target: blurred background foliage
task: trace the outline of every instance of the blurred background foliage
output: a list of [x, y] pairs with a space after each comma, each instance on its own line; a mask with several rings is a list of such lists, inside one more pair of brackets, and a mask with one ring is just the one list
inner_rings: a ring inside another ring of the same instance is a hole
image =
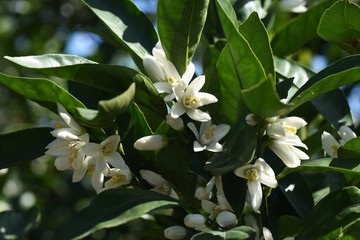
[[[112, 40], [110, 35], [96, 17], [77, 0], [0, 0], [0, 72], [11, 75], [35, 77], [35, 73], [30, 70], [18, 67], [3, 58], [5, 56], [15, 56], [38, 55], [49, 53], [66, 53], [79, 55], [101, 63], [116, 64], [134, 67], [132, 60], [119, 45], [112, 44]], [[94, 193], [89, 184], [85, 181], [75, 184], [71, 183], [71, 175], [67, 172], [58, 172], [48, 158], [44, 157], [24, 163], [10, 169], [0, 170], [0, 225], [11, 224], [3, 219], [13, 219], [17, 226], [17, 231], [14, 235], [6, 238], [0, 233], [0, 239], [38, 239], [42, 240], [51, 239], [56, 231], [60, 229], [64, 222], [82, 208], [87, 205]], [[39, 106], [22, 98], [4, 87], [0, 86], [0, 134], [32, 126], [50, 126], [51, 117], [48, 112]], [[338, 47], [325, 42], [319, 38], [314, 38], [290, 57], [317, 72], [340, 57], [348, 55]], [[208, 20], [206, 24], [202, 41], [194, 59], [199, 75], [209, 59], [203, 58], [209, 50], [207, 46], [216, 42], [214, 36], [222, 36], [221, 28], [213, 20], [215, 12], [210, 10]], [[90, 239], [119, 239], [119, 232], [123, 233], [121, 239], [138, 239], [136, 232], [154, 228], [153, 222], [145, 219], [141, 219], [124, 226], [106, 231], [100, 231], [92, 235]], [[360, 116], [360, 88], [357, 84], [342, 88], [347, 96], [357, 124]], [[138, 0], [134, 2], [145, 12], [155, 24], [156, 0]], [[278, 27], [297, 14], [277, 12], [276, 23], [263, 20], [269, 28], [273, 25]], [[233, 1], [240, 20], [242, 17], [241, 7], [248, 1], [244, 0]], [[59, 79], [52, 79], [65, 87], [72, 88], [72, 92], [81, 99], [81, 93], [76, 92], [76, 86], [67, 85]], [[309, 1], [310, 5], [317, 1]], [[97, 102], [94, 98], [94, 107]], [[32, 223], [30, 227], [28, 222]]]

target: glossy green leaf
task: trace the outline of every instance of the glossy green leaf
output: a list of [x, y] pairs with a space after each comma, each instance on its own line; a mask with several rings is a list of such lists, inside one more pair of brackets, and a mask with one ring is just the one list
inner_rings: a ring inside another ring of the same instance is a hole
[[43, 106], [47, 108], [56, 113], [57, 113], [57, 108], [56, 103], [59, 103], [66, 107], [67, 110], [73, 113], [77, 107], [84, 108], [85, 106], [77, 99], [65, 90], [53, 82], [49, 80], [40, 78], [30, 78], [9, 76], [4, 74], [0, 73], [0, 83], [4, 84], [4, 85], [18, 94]]
[[343, 58], [316, 74], [307, 81], [296, 93], [291, 101], [294, 104], [291, 109], [294, 109], [306, 102], [312, 100], [316, 97], [344, 85], [355, 82], [360, 80], [360, 55], [355, 55]]
[[267, 76], [271, 76], [275, 77], [274, 64], [273, 56], [269, 41], [268, 33], [264, 25], [258, 16], [257, 12], [253, 12], [244, 23], [239, 26], [239, 31], [249, 44], [254, 53], [259, 60]]
[[153, 191], [134, 189], [119, 188], [105, 191], [95, 196], [90, 205], [71, 218], [56, 235], [54, 239], [71, 239], [84, 237], [99, 229], [115, 227], [126, 223], [132, 220], [139, 218], [143, 215], [153, 210], [160, 208], [167, 208], [177, 206], [177, 200]]
[[302, 240], [309, 239], [340, 239], [344, 232], [345, 232], [352, 228], [352, 225], [360, 221], [359, 213], [360, 215], [360, 190], [354, 186], [346, 187], [338, 191], [331, 193], [321, 200], [312, 210], [308, 217], [304, 221], [304, 226], [302, 231], [296, 239]]
[[226, 139], [223, 145], [223, 151], [215, 154], [208, 161], [205, 166], [205, 170], [209, 171], [214, 175], [221, 175], [237, 168], [250, 162], [254, 156], [256, 145], [256, 129], [252, 127], [245, 125], [245, 123], [241, 123], [232, 127], [226, 137]]
[[280, 179], [293, 172], [306, 171], [319, 171], [336, 172], [352, 174], [359, 175], [360, 173], [360, 163], [358, 159], [350, 158], [334, 158], [336, 159], [328, 158], [324, 158], [322, 159], [310, 160], [302, 161], [302, 164], [296, 168], [285, 168], [277, 177], [277, 179]]
[[166, 114], [166, 108], [162, 98], [161, 98], [151, 82], [146, 76], [133, 69], [121, 66], [115, 65], [93, 64], [89, 63], [91, 61], [76, 56], [56, 54], [46, 54], [44, 55], [36, 56], [14, 57], [5, 57], [9, 60], [21, 66], [36, 70], [36, 71], [50, 75], [73, 81], [108, 92], [115, 96], [122, 92], [125, 92], [132, 83], [136, 82], [135, 102], [141, 106], [158, 115], [157, 118], [162, 117]]
[[348, 0], [343, 0], [336, 3], [324, 13], [320, 21], [318, 28], [318, 33], [320, 37], [327, 41], [339, 44], [339, 46], [351, 53], [360, 53], [360, 6]]
[[212, 231], [201, 233], [195, 235], [190, 239], [195, 240], [255, 240], [256, 238], [256, 234], [255, 230], [247, 226], [239, 226], [241, 227], [237, 227], [225, 232], [216, 231]]
[[360, 156], [360, 138], [355, 138], [345, 143], [345, 145], [341, 146], [338, 150], [338, 154], [339, 158], [359, 158]]
[[237, 24], [236, 15], [233, 8], [231, 4], [228, 0], [217, 0], [216, 3], [217, 8], [221, 23], [225, 33], [228, 42], [229, 52], [231, 56], [232, 61], [232, 65], [234, 65], [236, 70], [238, 80], [242, 89], [245, 89], [255, 85], [256, 84], [267, 77], [264, 69], [261, 64], [259, 60], [253, 51], [248, 41], [244, 37], [243, 35], [239, 33]]
[[245, 106], [241, 97], [241, 84], [238, 78], [237, 71], [233, 62], [229, 46], [226, 45], [220, 55], [216, 67], [218, 72], [219, 78], [219, 82], [221, 97], [219, 97], [220, 113], [226, 118], [229, 123], [234, 124], [237, 122], [241, 114], [244, 110]]
[[278, 32], [275, 35], [272, 39], [271, 42], [272, 49], [275, 55], [280, 56], [284, 56], [288, 55], [292, 53], [302, 46], [307, 42], [313, 38], [317, 36], [317, 24], [325, 11], [328, 8], [338, 0], [326, 0], [328, 1], [323, 1], [310, 8], [305, 12], [299, 15], [290, 21]]
[[184, 73], [193, 56], [199, 42], [207, 15], [207, 11], [209, 3], [209, 0], [191, 0], [177, 1], [159, 0], [157, 10], [157, 24], [161, 43], [168, 59], [174, 64], [181, 76]]
[[246, 201], [247, 189], [247, 181], [244, 179], [237, 176], [232, 172], [228, 172], [228, 173], [222, 175], [221, 178], [222, 183], [224, 192], [226, 198], [233, 210], [235, 214], [239, 216], [243, 214], [245, 202]]
[[[17, 164], [23, 161], [29, 161], [44, 155], [45, 147], [54, 139], [50, 133], [54, 129], [48, 128], [31, 128], [18, 131], [0, 135], [0, 169], [9, 167]], [[36, 137], [36, 141], [32, 141], [33, 138]]]
[[114, 125], [115, 122], [121, 113], [125, 112], [133, 101], [135, 94], [135, 83], [132, 83], [128, 89], [124, 92], [116, 97], [109, 100], [102, 100], [98, 102], [99, 110], [94, 110], [79, 108], [77, 107], [76, 116], [83, 125], [91, 127], [104, 128], [108, 128]]
[[284, 215], [279, 218], [278, 223], [279, 239], [283, 239], [286, 237], [293, 236], [297, 235], [300, 231], [302, 227], [302, 220], [296, 217], [288, 215]]
[[272, 82], [268, 80], [264, 80], [250, 88], [242, 90], [241, 93], [243, 99], [250, 111], [252, 113], [263, 118], [270, 117], [278, 115], [282, 115], [286, 113], [291, 106], [281, 103], [279, 97], [276, 92], [276, 89]]
[[116, 39], [124, 48], [128, 50], [137, 65], [142, 69], [142, 60], [146, 54], [152, 50], [158, 40], [157, 35], [152, 24], [143, 12], [141, 12], [131, 0], [124, 0], [120, 1], [114, 0], [99, 1], [93, 0], [82, 0], [85, 6], [95, 13], [96, 15], [112, 33]]

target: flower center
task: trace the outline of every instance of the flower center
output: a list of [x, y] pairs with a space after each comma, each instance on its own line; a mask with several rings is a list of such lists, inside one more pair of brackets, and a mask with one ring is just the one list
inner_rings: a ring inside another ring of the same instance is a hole
[[210, 127], [207, 132], [204, 133], [201, 138], [201, 144], [206, 145], [210, 143], [212, 139], [214, 131], [215, 131], [215, 128], [214, 127]]
[[282, 125], [284, 129], [286, 134], [295, 134], [297, 133], [297, 129], [294, 127], [286, 125]]
[[94, 164], [89, 164], [88, 167], [88, 171], [86, 175], [90, 177], [92, 176], [95, 170], [96, 165]]
[[257, 181], [259, 178], [259, 173], [257, 169], [255, 168], [250, 168], [246, 170], [245, 173], [246, 178], [250, 181]]
[[107, 144], [101, 148], [102, 153], [106, 156], [112, 155], [111, 154], [113, 151], [111, 144], [112, 143], [109, 143]]
[[121, 174], [117, 174], [113, 176], [112, 176], [111, 180], [113, 183], [114, 184], [120, 184], [126, 182], [127, 179], [125, 175]]
[[188, 97], [184, 98], [183, 103], [186, 108], [192, 108], [194, 105], [195, 104], [200, 101], [200, 99], [193, 96], [192, 97]]
[[179, 80], [178, 80], [171, 76], [171, 77], [168, 78], [168, 82], [171, 84], [175, 84], [179, 83]]
[[331, 147], [333, 150], [333, 154], [336, 158], [338, 156], [337, 151], [338, 153], [339, 145], [335, 144]]
[[59, 129], [64, 127], [66, 126], [61, 123], [61, 122], [56, 122], [54, 125], [54, 127], [55, 129]]

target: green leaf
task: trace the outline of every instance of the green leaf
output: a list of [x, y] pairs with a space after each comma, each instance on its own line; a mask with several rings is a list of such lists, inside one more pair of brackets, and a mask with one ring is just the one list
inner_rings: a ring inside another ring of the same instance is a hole
[[338, 154], [339, 158], [358, 158], [360, 155], [360, 138], [355, 138], [345, 143], [345, 145], [341, 146], [338, 150]]
[[282, 115], [286, 113], [291, 106], [281, 103], [279, 97], [276, 92], [276, 89], [272, 82], [268, 80], [264, 80], [250, 88], [242, 90], [241, 93], [243, 99], [248, 108], [249, 108], [250, 112], [255, 114], [263, 118], [270, 117], [278, 115]]
[[347, 57], [343, 58], [316, 74], [311, 78], [300, 88], [291, 101], [292, 104], [294, 104], [291, 108], [292, 110], [298, 107], [304, 103], [308, 101], [313, 100], [314, 98], [332, 90], [336, 89], [341, 86], [358, 81], [360, 80], [360, 55], [354, 55]]
[[159, 0], [157, 10], [157, 24], [161, 43], [168, 59], [174, 64], [181, 76], [184, 73], [193, 56], [199, 42], [207, 15], [207, 11], [209, 3], [209, 0], [191, 0], [177, 1]]
[[132, 83], [128, 89], [124, 92], [116, 97], [109, 100], [103, 100], [99, 101], [98, 105], [99, 109], [97, 110], [93, 110], [81, 108], [77, 108], [75, 113], [75, 117], [84, 125], [89, 127], [106, 128], [112, 127], [119, 116], [128, 109], [128, 108], [133, 101], [135, 93], [135, 83]]
[[359, 175], [360, 173], [360, 163], [358, 159], [350, 158], [334, 158], [336, 159], [328, 158], [322, 158], [324, 159], [320, 159], [303, 161], [301, 165], [295, 168], [285, 168], [277, 177], [277, 179], [280, 179], [293, 172], [306, 171], [319, 171], [336, 172], [352, 174]]
[[223, 145], [223, 151], [215, 154], [208, 161], [205, 166], [205, 170], [209, 171], [214, 175], [221, 175], [237, 168], [250, 162], [254, 155], [256, 147], [256, 129], [252, 127], [246, 126], [243, 122], [239, 124], [232, 127], [226, 137], [226, 139]]
[[302, 228], [302, 223], [301, 219], [298, 218], [293, 216], [288, 215], [284, 215], [279, 218], [278, 223], [279, 235], [279, 239], [284, 239], [285, 237], [294, 236], [298, 234]]
[[317, 24], [325, 11], [328, 8], [338, 0], [326, 0], [309, 8], [307, 11], [299, 15], [287, 23], [280, 31], [276, 33], [271, 42], [272, 49], [275, 55], [280, 56], [284, 56], [288, 55], [292, 53], [302, 46], [307, 42], [313, 38], [317, 36]]
[[43, 106], [47, 108], [56, 113], [57, 113], [57, 108], [56, 103], [59, 103], [66, 107], [67, 110], [73, 113], [77, 107], [84, 108], [85, 106], [77, 99], [65, 90], [56, 84], [51, 81], [46, 79], [36, 78], [30, 78], [9, 76], [4, 74], [0, 73], [0, 83], [4, 84], [4, 85], [18, 94]]
[[[45, 147], [54, 139], [50, 133], [54, 129], [48, 128], [31, 128], [1, 135], [0, 136], [0, 169], [9, 167], [17, 164], [23, 161], [29, 161], [44, 155]], [[36, 141], [32, 141], [33, 138], [36, 137]]]
[[256, 238], [256, 234], [255, 230], [247, 226], [239, 226], [241, 227], [237, 227], [225, 232], [215, 231], [211, 231], [194, 235], [191, 239], [194, 240], [255, 240]]
[[54, 239], [71, 239], [84, 237], [99, 229], [115, 227], [126, 223], [132, 220], [139, 218], [143, 215], [153, 210], [160, 208], [170, 208], [178, 205], [177, 200], [158, 193], [146, 190], [134, 189], [119, 188], [107, 190], [95, 196], [90, 205], [71, 218], [65, 225], [56, 235]]
[[232, 61], [232, 65], [234, 65], [236, 70], [238, 80], [242, 89], [245, 89], [255, 85], [260, 81], [267, 78], [265, 71], [261, 64], [259, 60], [253, 51], [248, 41], [244, 37], [243, 35], [239, 33], [237, 23], [236, 14], [231, 4], [228, 0], [217, 0], [216, 3], [217, 8], [221, 23], [223, 27], [228, 43], [229, 52], [231, 56]]
[[115, 0], [98, 1], [94, 0], [82, 0], [85, 6], [95, 13], [97, 16], [112, 33], [116, 39], [130, 54], [138, 66], [142, 69], [142, 60], [146, 54], [152, 50], [158, 40], [157, 35], [152, 24], [143, 12], [141, 12], [131, 0], [123, 0], [119, 1]]
[[360, 7], [356, 4], [347, 0], [343, 0], [336, 3], [324, 13], [321, 19], [317, 30], [320, 37], [327, 41], [331, 42], [336, 43], [341, 47], [347, 51], [351, 53], [360, 53]]
[[244, 23], [239, 26], [239, 31], [242, 35], [247, 41], [249, 43], [252, 50], [259, 60], [267, 76], [271, 76], [275, 77], [274, 64], [273, 56], [269, 41], [268, 33], [264, 25], [258, 16], [257, 12], [253, 12]]
[[247, 191], [247, 182], [245, 179], [237, 177], [233, 172], [229, 172], [227, 173], [222, 175], [221, 177], [224, 193], [226, 198], [233, 210], [235, 214], [239, 216], [243, 214]]
[[338, 191], [331, 193], [321, 200], [312, 210], [308, 217], [304, 221], [304, 226], [302, 231], [296, 239], [302, 240], [303, 239], [340, 239], [344, 232], [348, 231], [353, 225], [360, 221], [360, 191], [357, 187], [352, 186], [346, 187]]

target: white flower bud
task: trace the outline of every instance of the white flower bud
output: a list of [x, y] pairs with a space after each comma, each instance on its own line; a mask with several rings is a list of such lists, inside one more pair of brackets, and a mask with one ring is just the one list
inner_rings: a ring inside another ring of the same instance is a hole
[[166, 117], [166, 123], [172, 128], [177, 131], [183, 130], [184, 129], [184, 125], [183, 121], [180, 117], [178, 118], [174, 118], [170, 116], [172, 115], [168, 114]]
[[251, 113], [247, 115], [245, 119], [247, 124], [250, 126], [256, 126], [257, 124], [257, 119], [255, 115]]
[[238, 222], [236, 215], [231, 212], [227, 211], [223, 211], [219, 213], [216, 218], [216, 221], [221, 227], [226, 228], [235, 226]]
[[205, 188], [203, 187], [197, 187], [196, 191], [195, 192], [195, 197], [199, 200], [208, 200], [210, 196], [209, 192], [208, 194]]
[[164, 234], [165, 238], [172, 240], [178, 240], [183, 239], [186, 235], [186, 229], [184, 227], [180, 226], [173, 226], [169, 227], [164, 230]]
[[158, 150], [166, 146], [168, 142], [168, 140], [166, 136], [162, 135], [152, 135], [150, 136], [146, 136], [139, 139], [134, 143], [134, 148], [141, 151], [144, 150]]
[[205, 222], [205, 217], [203, 215], [199, 214], [188, 214], [184, 219], [184, 223], [187, 227], [194, 228], [199, 228], [204, 226]]

